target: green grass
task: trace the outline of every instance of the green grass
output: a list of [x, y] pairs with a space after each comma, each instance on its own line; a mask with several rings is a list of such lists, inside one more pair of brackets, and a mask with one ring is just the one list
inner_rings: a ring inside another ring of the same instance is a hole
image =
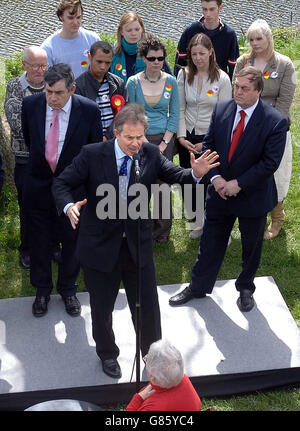
[[[300, 85], [298, 84], [292, 108], [293, 122], [291, 130], [294, 154], [293, 159], [293, 174], [288, 196], [285, 202], [286, 220], [278, 238], [274, 240], [264, 242], [261, 264], [257, 276], [272, 275], [294, 319], [300, 328], [300, 226], [299, 222], [300, 180]], [[19, 229], [18, 208], [14, 186], [5, 185], [0, 201], [0, 298], [35, 296], [35, 291], [29, 281], [29, 272], [19, 267], [17, 246], [19, 242]], [[154, 255], [156, 264], [158, 285], [189, 282], [191, 275], [191, 270], [196, 258], [199, 242], [189, 240], [184, 220], [174, 220], [171, 235], [171, 241], [166, 244], [154, 244]], [[300, 389], [294, 388], [286, 390], [269, 391], [240, 396], [228, 397], [220, 399], [203, 399], [203, 408], [214, 406], [216, 410], [225, 411], [282, 411], [286, 410], [295, 411], [300, 411]], [[240, 270], [241, 246], [238, 229], [235, 225], [232, 236], [233, 240], [228, 250], [218, 278], [223, 279], [235, 279]], [[289, 54], [293, 60], [299, 60], [300, 50], [300, 40], [299, 36], [289, 38], [282, 47], [281, 52]], [[172, 67], [176, 47], [174, 41], [168, 40], [169, 62]], [[82, 274], [79, 276], [79, 291], [85, 290]], [[53, 272], [55, 280], [57, 275], [57, 267], [53, 264]]]

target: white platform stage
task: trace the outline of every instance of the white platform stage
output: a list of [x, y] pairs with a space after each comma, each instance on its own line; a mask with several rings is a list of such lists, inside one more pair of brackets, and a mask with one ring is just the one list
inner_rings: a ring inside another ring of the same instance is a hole
[[[163, 337], [168, 338], [183, 354], [186, 374], [190, 376], [200, 396], [222, 396], [290, 385], [298, 385], [300, 381], [300, 332], [272, 277], [260, 277], [255, 280], [257, 288], [254, 296], [256, 305], [249, 313], [241, 313], [236, 304], [238, 296], [233, 280], [217, 282], [212, 294], [202, 299], [195, 299], [181, 307], [169, 307], [168, 298], [182, 289], [185, 285], [166, 285], [158, 287], [161, 312]], [[116, 341], [120, 348], [119, 361], [123, 372], [121, 380], [112, 379], [104, 374], [95, 351], [95, 346], [91, 333], [91, 321], [88, 292], [78, 293], [82, 306], [81, 316], [73, 318], [66, 314], [62, 300], [59, 295], [52, 295], [47, 314], [41, 318], [33, 318], [31, 311], [33, 297], [16, 298], [0, 300], [0, 410], [22, 410], [34, 404], [53, 399], [73, 399], [102, 404], [109, 404], [117, 402], [128, 402], [135, 390], [135, 369], [132, 373], [135, 351], [135, 334], [126, 300], [125, 292], [121, 289], [118, 296], [114, 316], [114, 326]], [[148, 381], [141, 361], [142, 374], [141, 381]]]

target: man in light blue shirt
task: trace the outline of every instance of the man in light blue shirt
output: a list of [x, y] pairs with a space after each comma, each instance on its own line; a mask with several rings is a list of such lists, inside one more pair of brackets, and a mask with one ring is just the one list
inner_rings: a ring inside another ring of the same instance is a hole
[[93, 43], [100, 40], [99, 36], [95, 32], [84, 29], [81, 25], [83, 9], [80, 0], [61, 0], [57, 9], [57, 15], [59, 19], [63, 24], [62, 28], [50, 36], [43, 42], [41, 46], [47, 52], [49, 65], [52, 66], [58, 63], [65, 63], [70, 65], [76, 78], [88, 69], [89, 64], [88, 55], [88, 51]]

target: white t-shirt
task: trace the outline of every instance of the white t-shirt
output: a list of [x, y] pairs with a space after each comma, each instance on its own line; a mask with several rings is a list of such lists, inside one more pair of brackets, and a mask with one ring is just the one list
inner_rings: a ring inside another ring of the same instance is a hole
[[73, 71], [76, 79], [78, 76], [87, 70], [89, 65], [88, 52], [92, 44], [100, 39], [96, 32], [86, 30], [81, 27], [78, 36], [73, 39], [64, 39], [59, 34], [60, 30], [50, 36], [42, 43], [41, 47], [44, 48], [47, 53], [48, 59], [48, 64], [52, 66], [58, 63], [64, 63], [69, 64]]

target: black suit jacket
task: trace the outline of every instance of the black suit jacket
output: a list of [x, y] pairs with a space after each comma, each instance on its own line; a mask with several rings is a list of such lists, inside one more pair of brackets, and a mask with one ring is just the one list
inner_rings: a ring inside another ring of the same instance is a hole
[[236, 150], [229, 164], [228, 157], [232, 130], [237, 106], [234, 99], [220, 102], [215, 107], [208, 132], [203, 141], [203, 150], [210, 149], [219, 153], [220, 166], [210, 171], [206, 176], [209, 180], [215, 175], [219, 174], [226, 180], [237, 179], [238, 183], [242, 190], [234, 197], [230, 197], [226, 200], [222, 199], [215, 190], [213, 185], [208, 186], [206, 208], [210, 214], [229, 213], [237, 216], [256, 217], [264, 215], [278, 204], [276, 188], [273, 175], [278, 168], [283, 154], [286, 140], [287, 122], [280, 112], [260, 99], [246, 127]]
[[[96, 103], [77, 95], [72, 95], [72, 103], [69, 122], [62, 151], [54, 175], [45, 157], [45, 130], [46, 108], [46, 101], [45, 92], [24, 98], [22, 108], [22, 128], [25, 141], [30, 150], [27, 175], [24, 196], [25, 206], [32, 208], [46, 209], [54, 205], [51, 188], [54, 177], [58, 176], [66, 166], [68, 166], [84, 145], [102, 140], [102, 136], [101, 119], [99, 109]], [[83, 190], [78, 190], [78, 198], [83, 195]]]
[[[124, 231], [125, 231], [128, 244], [132, 257], [136, 262], [137, 244], [136, 238], [137, 226], [137, 221], [129, 218], [122, 220], [118, 218], [118, 209], [116, 210], [117, 218], [101, 220], [97, 217], [96, 211], [98, 203], [106, 197], [97, 196], [98, 185], [107, 184], [112, 185], [118, 197], [119, 183], [114, 147], [114, 139], [103, 143], [89, 145], [82, 148], [81, 152], [65, 170], [53, 182], [53, 193], [57, 207], [61, 211], [69, 202], [75, 202], [72, 190], [84, 183], [87, 193], [87, 204], [82, 209], [77, 247], [78, 256], [81, 264], [105, 272], [111, 272], [117, 261]], [[193, 182], [191, 169], [184, 169], [173, 164], [160, 154], [158, 147], [149, 143], [144, 143], [139, 151], [140, 177], [140, 183], [146, 187], [148, 193], [147, 208], [151, 197], [151, 186], [158, 179], [170, 184], [175, 183], [183, 184]], [[141, 220], [141, 266], [145, 265], [153, 257], [152, 242], [152, 222], [150, 217]], [[134, 165], [133, 163], [130, 175], [129, 188], [134, 182]], [[135, 198], [131, 196], [128, 200], [128, 205]]]

